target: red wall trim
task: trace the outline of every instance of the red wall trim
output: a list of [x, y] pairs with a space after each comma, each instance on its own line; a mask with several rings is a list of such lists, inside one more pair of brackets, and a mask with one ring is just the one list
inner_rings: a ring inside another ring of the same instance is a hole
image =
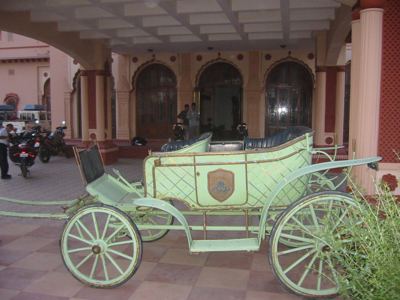
[[325, 117], [325, 132], [334, 132], [335, 128], [335, 117], [336, 95], [336, 84], [337, 78], [336, 80], [337, 67], [327, 67], [326, 70], [326, 94]]

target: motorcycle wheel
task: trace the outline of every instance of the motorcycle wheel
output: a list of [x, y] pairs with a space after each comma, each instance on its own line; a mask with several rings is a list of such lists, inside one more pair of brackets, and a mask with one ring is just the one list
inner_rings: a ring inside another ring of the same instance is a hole
[[50, 153], [49, 155], [48, 151], [44, 150], [46, 151], [40, 151], [39, 154], [39, 158], [42, 163], [48, 163], [50, 159]]
[[24, 178], [27, 178], [28, 174], [28, 169], [26, 165], [25, 164], [21, 164], [20, 167], [22, 175]]

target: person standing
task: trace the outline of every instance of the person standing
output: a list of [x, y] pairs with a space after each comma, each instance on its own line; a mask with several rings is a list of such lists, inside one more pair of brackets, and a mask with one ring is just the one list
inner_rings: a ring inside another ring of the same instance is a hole
[[184, 131], [184, 138], [186, 141], [189, 137], [189, 122], [188, 118], [189, 108], [190, 110], [189, 104], [185, 104], [184, 109], [184, 110], [179, 113], [177, 117], [177, 118], [181, 120]]
[[197, 104], [193, 102], [190, 110], [188, 113], [189, 127], [189, 136], [190, 138], [194, 138], [198, 136], [199, 135], [200, 115], [197, 109], [196, 105]]
[[11, 179], [11, 175], [8, 174], [9, 167], [8, 162], [7, 150], [9, 142], [8, 140], [9, 138], [9, 133], [14, 130], [13, 125], [11, 124], [7, 124], [6, 127], [1, 127], [0, 130], [0, 158], [1, 178], [4, 179]]

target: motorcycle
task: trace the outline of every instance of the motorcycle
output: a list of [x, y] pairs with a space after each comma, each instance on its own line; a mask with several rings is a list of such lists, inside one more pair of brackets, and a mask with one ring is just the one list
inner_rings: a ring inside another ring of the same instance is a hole
[[39, 158], [41, 162], [46, 163], [50, 161], [51, 156], [55, 156], [63, 153], [68, 159], [70, 155], [67, 149], [64, 139], [65, 134], [64, 131], [67, 128], [64, 121], [61, 126], [57, 127], [55, 131], [47, 134], [44, 136], [40, 145], [39, 154]]
[[183, 123], [181, 123], [177, 122], [179, 123], [174, 123], [172, 126], [173, 136], [174, 134], [174, 140], [176, 141], [180, 141], [185, 139], [185, 129], [183, 125]]
[[9, 154], [10, 160], [20, 167], [22, 176], [26, 178], [30, 172], [29, 168], [33, 166], [40, 147], [40, 138], [35, 131], [29, 131], [31, 132], [15, 133], [10, 135], [10, 143]]

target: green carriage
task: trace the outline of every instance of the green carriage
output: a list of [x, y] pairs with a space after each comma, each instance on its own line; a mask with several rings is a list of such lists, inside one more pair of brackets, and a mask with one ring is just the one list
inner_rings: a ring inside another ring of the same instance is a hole
[[[142, 252], [142, 241], [149, 242], [162, 238], [170, 230], [182, 230], [187, 238], [189, 251], [193, 253], [219, 251], [258, 251], [269, 235], [269, 248], [268, 255], [274, 274], [287, 289], [302, 296], [319, 297], [335, 295], [338, 290], [336, 264], [330, 253], [332, 243], [348, 242], [344, 230], [347, 212], [356, 205], [351, 195], [338, 191], [345, 185], [347, 177], [345, 173], [332, 175], [327, 170], [376, 163], [379, 157], [342, 161], [335, 161], [324, 151], [314, 149], [311, 129], [299, 127], [266, 139], [246, 139], [242, 142], [211, 142], [211, 133], [204, 134], [196, 140], [170, 143], [162, 147], [163, 152], [152, 153], [143, 161], [143, 178], [141, 182], [130, 183], [115, 170], [115, 176], [106, 173], [97, 147], [75, 153], [90, 196], [77, 200], [66, 209], [65, 215], [68, 219], [61, 237], [61, 253], [66, 266], [73, 276], [82, 282], [91, 286], [106, 288], [121, 285], [133, 276], [140, 264]], [[315, 153], [325, 154], [329, 161], [312, 164]]]

